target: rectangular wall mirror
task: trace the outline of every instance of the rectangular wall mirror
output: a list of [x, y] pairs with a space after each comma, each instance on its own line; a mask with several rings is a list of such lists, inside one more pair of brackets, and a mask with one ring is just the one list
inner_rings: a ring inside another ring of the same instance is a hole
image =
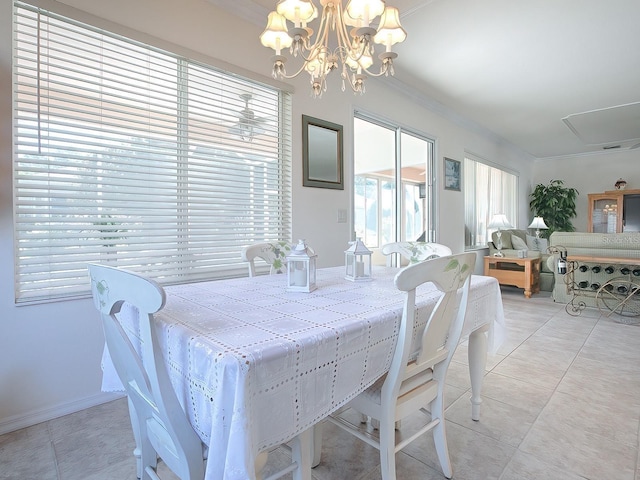
[[343, 126], [304, 115], [302, 116], [303, 128], [303, 186], [344, 190], [342, 148], [343, 150]]

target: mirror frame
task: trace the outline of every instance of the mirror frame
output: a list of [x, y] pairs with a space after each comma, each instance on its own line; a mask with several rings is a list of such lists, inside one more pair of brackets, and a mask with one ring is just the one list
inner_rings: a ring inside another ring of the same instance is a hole
[[[312, 187], [344, 190], [343, 147], [343, 126], [337, 124], [312, 117], [302, 114], [303, 165], [303, 186]], [[313, 135], [314, 127], [324, 129], [332, 133], [335, 138], [335, 142], [327, 146], [327, 149], [320, 152], [312, 147], [314, 140]], [[313, 165], [323, 165], [324, 164], [331, 165], [331, 169], [335, 164], [335, 171], [330, 171], [335, 174], [336, 181], [325, 178], [313, 178], [311, 172], [315, 170]]]

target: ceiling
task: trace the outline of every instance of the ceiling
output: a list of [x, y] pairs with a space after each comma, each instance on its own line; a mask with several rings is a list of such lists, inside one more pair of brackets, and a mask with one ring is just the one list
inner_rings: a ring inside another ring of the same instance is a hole
[[[640, 0], [388, 0], [387, 4], [397, 7], [408, 36], [405, 42], [393, 48], [400, 55], [394, 63], [396, 74], [392, 81], [401, 88], [410, 90], [447, 117], [511, 144], [537, 158], [558, 157], [599, 151], [635, 148], [640, 158]], [[208, 0], [264, 27], [269, 10], [274, 10], [277, 0]]]

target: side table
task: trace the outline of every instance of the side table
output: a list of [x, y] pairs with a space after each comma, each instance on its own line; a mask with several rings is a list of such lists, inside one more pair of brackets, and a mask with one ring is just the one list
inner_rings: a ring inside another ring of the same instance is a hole
[[540, 290], [539, 283], [541, 263], [541, 258], [524, 258], [484, 256], [484, 275], [493, 277], [497, 279], [500, 285], [507, 285], [519, 287], [524, 289], [524, 296], [529, 299], [532, 293], [539, 293]]

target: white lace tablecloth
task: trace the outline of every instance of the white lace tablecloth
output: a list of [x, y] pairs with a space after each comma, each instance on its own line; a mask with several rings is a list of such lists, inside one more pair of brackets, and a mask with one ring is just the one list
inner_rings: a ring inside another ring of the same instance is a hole
[[[375, 267], [371, 282], [352, 282], [344, 279], [344, 266], [317, 271], [318, 289], [311, 293], [286, 292], [286, 275], [271, 275], [166, 287], [167, 303], [156, 319], [168, 369], [178, 396], [199, 436], [210, 446], [206, 480], [245, 480], [254, 478], [254, 458], [261, 451], [289, 440], [343, 405], [387, 371], [395, 345], [397, 328], [402, 312], [403, 294], [392, 284], [397, 269]], [[495, 350], [501, 344], [504, 332], [504, 318], [499, 285], [494, 278], [473, 275], [463, 336], [488, 324], [488, 349]], [[418, 288], [418, 328], [422, 328], [439, 295], [431, 283]], [[135, 344], [138, 335], [136, 309], [124, 308], [119, 317]], [[122, 390], [107, 354], [104, 360], [103, 390]]]

